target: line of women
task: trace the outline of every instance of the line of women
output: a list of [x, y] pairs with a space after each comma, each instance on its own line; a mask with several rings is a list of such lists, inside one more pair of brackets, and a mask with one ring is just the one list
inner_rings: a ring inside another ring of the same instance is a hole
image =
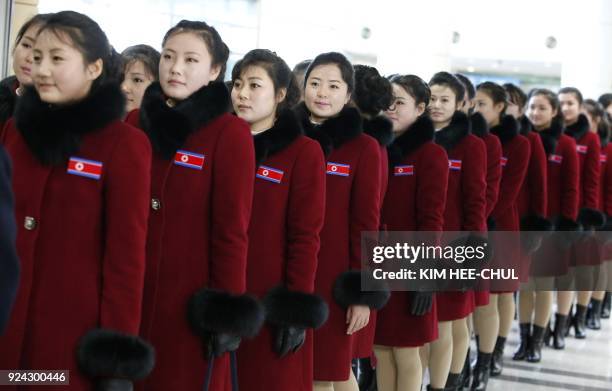
[[[503, 346], [515, 311], [512, 291], [396, 292], [361, 290], [361, 233], [367, 231], [540, 231], [601, 228], [612, 211], [612, 171], [599, 147], [608, 140], [604, 115], [590, 120], [580, 114], [582, 98], [576, 89], [531, 92], [526, 119], [521, 117], [525, 99], [518, 88], [486, 82], [474, 88], [469, 80], [441, 71], [427, 83], [415, 75], [381, 76], [374, 68], [354, 65], [337, 52], [322, 53], [307, 65], [301, 83], [280, 56], [266, 49], [251, 50], [231, 69], [231, 84], [223, 83], [230, 50], [215, 28], [203, 22], [182, 20], [164, 35], [161, 54], [146, 45], [131, 46], [120, 57], [95, 21], [83, 14], [65, 11], [35, 16], [20, 29], [13, 54], [15, 76], [2, 82], [0, 93], [0, 141], [13, 160], [17, 243], [22, 275], [14, 309], [0, 344], [0, 369], [69, 369], [71, 390], [131, 390], [358, 390], [360, 386], [351, 367], [351, 360], [374, 357], [363, 370], [375, 361], [378, 390], [420, 390], [425, 369], [429, 369], [429, 390], [457, 390], [466, 382], [472, 317], [479, 350], [470, 389], [485, 390], [490, 374], [501, 373]], [[564, 271], [574, 271], [566, 293], [558, 294], [558, 317], [554, 334], [556, 345], [571, 301], [572, 282], [602, 268], [601, 245], [587, 240], [574, 243]], [[533, 331], [527, 307], [530, 292], [521, 292], [522, 358], [538, 362], [553, 293], [537, 292]], [[517, 244], [497, 253], [501, 262], [520, 262], [541, 285], [564, 276], [537, 269], [531, 259], [558, 249]], [[575, 330], [583, 330], [590, 295], [579, 292]], [[604, 281], [593, 299], [603, 301]]]

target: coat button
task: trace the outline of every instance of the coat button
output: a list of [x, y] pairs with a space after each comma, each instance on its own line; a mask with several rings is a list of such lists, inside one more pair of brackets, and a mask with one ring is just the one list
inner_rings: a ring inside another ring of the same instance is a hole
[[161, 208], [161, 204], [159, 199], [153, 198], [151, 201], [151, 206], [153, 210], [157, 211]]
[[35, 229], [37, 225], [36, 219], [32, 217], [28, 216], [26, 216], [24, 220], [24, 228], [27, 230], [31, 231]]

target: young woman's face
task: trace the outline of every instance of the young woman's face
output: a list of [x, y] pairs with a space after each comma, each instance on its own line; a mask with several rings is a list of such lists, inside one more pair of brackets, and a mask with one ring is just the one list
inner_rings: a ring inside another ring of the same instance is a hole
[[478, 89], [475, 96], [475, 112], [479, 112], [485, 119], [487, 123], [490, 127], [495, 126], [499, 124], [500, 115], [503, 109], [503, 104], [501, 103], [495, 104], [489, 95]]
[[27, 29], [21, 39], [17, 44], [13, 52], [13, 70], [16, 77], [20, 84], [21, 85], [30, 85], [33, 83], [32, 76], [33, 59], [32, 54], [36, 36], [40, 27], [40, 25], [33, 24]]
[[69, 44], [70, 38], [64, 34], [61, 38], [52, 32], [46, 29], [38, 36], [33, 49], [33, 58], [32, 77], [34, 85], [40, 96], [41, 100], [47, 103], [61, 105], [78, 101], [87, 96], [94, 80], [101, 75], [103, 67], [102, 60], [99, 59], [90, 64], [86, 64], [82, 53], [73, 46]]
[[265, 69], [260, 66], [250, 66], [243, 70], [241, 74], [233, 83], [231, 94], [232, 103], [236, 114], [250, 124], [252, 132], [256, 132], [266, 130], [272, 127], [275, 119], [275, 115], [278, 104], [284, 98], [285, 94], [284, 90], [279, 91], [279, 94], [275, 94], [274, 85], [272, 80]]
[[587, 117], [589, 124], [589, 128], [591, 132], [597, 133], [597, 132], [601, 119], [590, 114], [588, 110], [583, 110], [583, 114]]
[[510, 115], [514, 117], [515, 119], [519, 119], [524, 113], [524, 110], [515, 103], [511, 101], [509, 101], [505, 112], [506, 115]]
[[128, 64], [125, 70], [124, 79], [121, 85], [121, 88], [126, 97], [126, 111], [128, 112], [140, 108], [145, 90], [154, 80], [154, 76], [147, 71], [143, 62], [139, 60], [135, 60]]
[[189, 32], [173, 34], [166, 42], [162, 50], [159, 71], [160, 82], [162, 89], [167, 96], [176, 100], [183, 100], [189, 97], [193, 93], [207, 85], [218, 77], [221, 69], [219, 66], [212, 66], [212, 57], [204, 40], [193, 33]]
[[350, 97], [347, 83], [343, 80], [340, 69], [337, 65], [333, 64], [317, 65], [311, 72], [306, 83], [304, 98], [306, 106], [311, 114], [311, 119], [316, 122], [322, 122], [338, 114], [349, 101]]
[[421, 103], [417, 105], [415, 99], [402, 87], [396, 83], [392, 83], [393, 94], [394, 98], [392, 106], [387, 110], [385, 112], [385, 116], [393, 123], [393, 133], [400, 133], [404, 131], [415, 122], [420, 115], [422, 115], [425, 109], [425, 105]]
[[429, 105], [430, 113], [431, 118], [437, 130], [449, 125], [454, 114], [454, 113], [458, 108], [455, 93], [448, 86], [442, 85], [430, 85], [431, 93], [431, 97]]
[[546, 96], [542, 95], [536, 95], [531, 97], [528, 104], [527, 115], [530, 121], [536, 130], [541, 130], [550, 128], [553, 118], [557, 115], [557, 111], [552, 106]]
[[565, 124], [570, 125], [576, 122], [581, 111], [581, 107], [574, 93], [559, 93], [559, 99], [561, 110]]

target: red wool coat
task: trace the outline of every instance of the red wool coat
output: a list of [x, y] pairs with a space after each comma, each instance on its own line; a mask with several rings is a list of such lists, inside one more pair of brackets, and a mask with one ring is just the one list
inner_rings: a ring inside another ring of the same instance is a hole
[[326, 153], [326, 202], [324, 226], [321, 232], [321, 246], [315, 284], [315, 292], [323, 297], [329, 304], [329, 320], [314, 333], [314, 381], [343, 381], [348, 379], [353, 351], [353, 335], [346, 335], [346, 305], [360, 304], [378, 307], [381, 303], [377, 294], [372, 296], [361, 292], [343, 290], [347, 285], [347, 278], [359, 278], [358, 274], [346, 274], [351, 269], [361, 269], [361, 231], [377, 231], [379, 226], [381, 182], [380, 175], [380, 157], [379, 146], [373, 138], [362, 133], [360, 115], [356, 109], [345, 107], [338, 116], [327, 120], [322, 125], [315, 127], [309, 120], [309, 115], [305, 106], [301, 105], [297, 110], [308, 136], [318, 140]]
[[[422, 116], [389, 146], [391, 163], [388, 188], [382, 208], [382, 224], [388, 231], [442, 231], [449, 171], [448, 166], [448, 158], [444, 149], [433, 142], [434, 128], [429, 118]], [[437, 308], [435, 296], [431, 310], [426, 314], [421, 316], [413, 315], [410, 310], [413, 296], [411, 292], [393, 291], [388, 303], [378, 314], [375, 341], [377, 345], [400, 347], [418, 347], [438, 338], [437, 315]]]
[[[540, 136], [531, 129], [531, 125], [525, 116], [520, 119], [520, 133], [528, 139], [530, 148], [529, 162], [525, 179], [520, 189], [518, 199], [518, 213], [520, 220], [520, 227], [522, 231], [543, 231], [551, 229], [551, 222], [545, 218], [547, 214], [547, 157]], [[529, 272], [532, 258], [531, 249], [526, 242], [528, 238], [523, 238], [521, 246], [520, 282], [527, 282], [529, 278]]]
[[[579, 165], [575, 142], [572, 138], [562, 133], [561, 125], [554, 124], [553, 127], [539, 132], [548, 159], [547, 174], [547, 217], [555, 219], [558, 229], [567, 230], [577, 229], [576, 220], [578, 213], [579, 189]], [[568, 249], [563, 250], [548, 241], [534, 255], [534, 261], [530, 268], [533, 276], [557, 276], [564, 275], [569, 270], [570, 253]], [[551, 262], [552, 258], [556, 261]]]
[[[380, 116], [370, 119], [363, 119], [364, 132], [377, 140], [379, 144], [381, 159], [381, 171], [380, 175], [381, 181], [381, 187], [380, 200], [383, 200], [388, 186], [388, 179], [389, 168], [387, 147], [392, 140], [393, 135], [392, 128], [392, 124], [385, 116]], [[371, 310], [369, 322], [366, 327], [358, 331], [354, 337], [353, 358], [360, 358], [370, 357], [373, 353], [373, 345], [376, 331], [376, 327], [378, 314], [376, 310]], [[384, 230], [384, 225], [381, 220], [381, 230]]]
[[[483, 141], [469, 133], [469, 124], [467, 116], [461, 112], [456, 112], [450, 125], [436, 132], [435, 139], [437, 143], [445, 148], [449, 159], [449, 175], [446, 204], [444, 216], [444, 231], [477, 231], [481, 232], [486, 230], [486, 148]], [[438, 321], [449, 321], [464, 318], [474, 310], [474, 294], [472, 290], [465, 292], [445, 292], [437, 294], [438, 306]]]
[[[497, 202], [502, 174], [502, 168], [501, 164], [502, 150], [499, 138], [490, 133], [485, 119], [481, 114], [476, 113], [471, 116], [472, 129], [472, 133], [482, 139], [485, 144], [486, 150], [486, 181], [487, 185], [486, 192], [486, 215], [489, 230], [495, 228], [489, 224], [491, 213]], [[488, 284], [480, 286], [474, 293], [475, 303], [476, 306], [486, 306], [489, 302], [489, 291], [486, 289]]]
[[[612, 144], [608, 142], [602, 146], [600, 158], [601, 166], [600, 189], [600, 210], [607, 216], [607, 221], [604, 230], [608, 230], [612, 229], [612, 202]], [[602, 261], [610, 261], [612, 258], [612, 245], [606, 244], [602, 249], [601, 253], [602, 257]]]
[[[319, 247], [319, 234], [323, 224], [325, 207], [325, 166], [323, 153], [318, 143], [302, 135], [301, 126], [291, 111], [281, 113], [273, 128], [255, 137], [255, 143], [258, 169], [255, 180], [252, 215], [249, 227], [249, 249], [247, 267], [247, 291], [261, 298], [272, 298], [277, 302], [283, 299], [284, 305], [268, 305], [268, 323], [256, 338], [243, 341], [238, 351], [238, 370], [240, 389], [268, 391], [280, 390], [313, 391], [313, 348], [312, 331], [308, 330], [306, 341], [299, 351], [281, 358], [273, 348], [276, 340], [276, 328], [285, 325], [307, 328], [319, 327], [324, 320], [326, 312], [325, 302], [312, 298]], [[269, 292], [280, 286], [285, 287], [282, 292]], [[314, 300], [318, 305], [310, 304]]]
[[[141, 335], [150, 340], [156, 349], [157, 363], [155, 370], [142, 386], [147, 390], [191, 390], [202, 389], [208, 362], [202, 350], [203, 343], [188, 321], [188, 304], [195, 293], [204, 289], [208, 294], [198, 310], [203, 316], [205, 330], [215, 333], [227, 332], [240, 335], [253, 335], [257, 330], [257, 320], [251, 317], [252, 304], [245, 297], [228, 295], [243, 293], [246, 288], [247, 232], [251, 211], [255, 167], [253, 141], [247, 123], [225, 112], [229, 102], [228, 91], [222, 83], [212, 83], [195, 92], [187, 99], [170, 108], [159, 84], [154, 82], [146, 91], [140, 113], [140, 125], [149, 137], [154, 148], [151, 191], [151, 213], [147, 243], [147, 258]], [[224, 390], [229, 382], [228, 353], [214, 361], [211, 390]]]
[[[496, 231], [511, 231], [519, 231], [518, 195], [526, 176], [530, 155], [530, 143], [526, 138], [518, 134], [518, 124], [512, 116], [505, 116], [499, 125], [491, 129], [491, 133], [498, 137], [502, 145], [502, 152], [501, 165], [503, 170], [498, 199], [491, 216]], [[496, 245], [494, 263], [502, 267], [515, 266], [520, 272], [520, 241], [506, 235]], [[509, 288], [518, 289], [518, 280], [517, 285]]]
[[0, 82], [0, 138], [2, 138], [2, 134], [5, 126], [9, 119], [12, 115], [14, 110], [17, 99], [16, 91], [19, 86], [19, 83], [15, 76], [10, 76]]
[[[136, 129], [119, 121], [124, 103], [119, 87], [105, 86], [73, 106], [50, 109], [33, 89], [28, 89], [20, 101], [13, 119], [9, 121], [2, 141], [13, 160], [14, 175], [13, 186], [16, 203], [15, 217], [18, 224], [17, 247], [21, 263], [21, 279], [16, 303], [6, 333], [0, 339], [0, 369], [65, 369], [70, 371], [70, 385], [60, 387], [67, 390], [92, 389], [92, 384], [77, 365], [76, 352], [82, 337], [93, 329], [102, 328], [137, 335], [140, 320], [143, 282], [145, 270], [145, 242], [149, 200], [151, 148], [146, 136]], [[90, 362], [116, 369], [117, 362], [104, 362], [96, 349], [86, 356]], [[85, 370], [101, 370], [86, 365]], [[75, 137], [80, 139], [79, 143], [71, 142]], [[28, 390], [38, 387], [21, 387]]]

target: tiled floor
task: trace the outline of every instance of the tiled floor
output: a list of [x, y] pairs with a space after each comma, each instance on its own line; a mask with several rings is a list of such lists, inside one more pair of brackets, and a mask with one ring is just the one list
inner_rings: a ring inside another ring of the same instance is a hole
[[573, 337], [573, 331], [566, 340], [566, 349], [559, 351], [546, 347], [542, 351], [543, 359], [539, 364], [512, 361], [511, 356], [519, 341], [517, 327], [514, 327], [508, 339], [505, 354], [505, 366], [502, 376], [498, 378], [491, 378], [487, 391], [540, 391], [563, 390], [612, 391], [612, 319], [602, 320], [602, 329], [598, 331], [588, 330], [587, 340], [578, 340]]

